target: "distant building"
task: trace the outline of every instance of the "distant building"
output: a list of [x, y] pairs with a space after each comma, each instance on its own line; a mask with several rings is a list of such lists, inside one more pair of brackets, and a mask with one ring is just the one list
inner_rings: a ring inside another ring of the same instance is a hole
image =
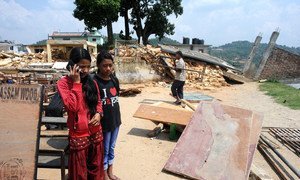
[[176, 48], [182, 49], [194, 51], [205, 53], [208, 53], [209, 49], [209, 47], [212, 45], [196, 44], [180, 44], [178, 45], [172, 45], [174, 46], [178, 47]]
[[85, 40], [89, 42], [95, 43], [98, 45], [103, 45], [104, 40], [103, 39], [102, 35], [96, 30], [98, 29], [93, 29], [89, 32], [88, 31], [80, 32], [62, 32], [54, 31], [51, 36], [50, 34], [48, 37], [49, 41], [50, 39], [55, 40]]
[[12, 41], [8, 41], [6, 40], [4, 41], [0, 41], [0, 53], [1, 51], [8, 52], [14, 52], [16, 53], [23, 52], [24, 48], [23, 50], [23, 45], [21, 44], [16, 44]]
[[208, 53], [209, 49], [209, 47], [212, 45], [206, 45], [205, 46], [204, 41], [202, 38], [201, 40], [197, 38], [193, 38], [192, 40], [192, 44], [190, 44], [190, 39], [185, 37], [183, 38], [183, 42], [182, 44], [172, 45], [180, 49], [195, 51], [204, 53]]
[[50, 63], [53, 60], [67, 60], [69, 56], [69, 54], [72, 48], [77, 47], [82, 47], [86, 49], [92, 54], [96, 54], [97, 52], [97, 45], [102, 45], [103, 43], [103, 38], [101, 34], [95, 29], [91, 30], [93, 31], [87, 32], [89, 31], [79, 32], [58, 32], [56, 31], [51, 34], [53, 35], [48, 35], [48, 40], [44, 40], [32, 45], [28, 45], [27, 48], [28, 52], [37, 53], [47, 52], [47, 58]]
[[47, 58], [48, 62], [52, 62], [52, 60], [58, 60], [63, 61], [68, 60], [69, 54], [72, 48], [77, 47], [81, 47], [88, 50], [91, 54], [96, 54], [97, 52], [97, 44], [86, 40], [56, 40], [50, 39], [42, 43], [37, 44], [29, 45], [26, 47], [28, 52], [31, 53], [42, 53], [47, 52]]
[[27, 52], [32, 53], [41, 53], [45, 51], [46, 53], [47, 49], [47, 40], [44, 40], [40, 41], [34, 44], [28, 45], [26, 46]]

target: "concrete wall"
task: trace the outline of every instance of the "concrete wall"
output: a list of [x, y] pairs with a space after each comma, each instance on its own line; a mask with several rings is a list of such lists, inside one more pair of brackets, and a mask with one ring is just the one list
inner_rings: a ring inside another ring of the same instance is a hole
[[182, 44], [178, 45], [172, 45], [180, 49], [189, 50], [191, 50], [199, 52], [208, 53], [208, 51], [209, 45], [193, 44]]
[[7, 44], [0, 44], [0, 52], [2, 51], [6, 52], [11, 50], [10, 49], [11, 45]]
[[[85, 40], [88, 38], [84, 37], [80, 37], [82, 36], [78, 37], [53, 37], [53, 40]], [[66, 38], [68, 39], [65, 39]]]
[[[89, 38], [88, 36], [88, 41], [91, 42], [97, 43], [99, 45], [103, 45], [104, 41], [103, 43], [103, 38], [98, 36], [97, 37], [95, 36], [90, 36]], [[93, 39], [96, 39], [96, 41], [93, 41]]]
[[159, 80], [160, 76], [156, 74], [156, 73], [150, 65], [146, 64], [146, 62], [142, 60], [138, 59], [134, 57], [130, 58], [125, 58], [123, 59], [119, 57], [120, 58], [115, 58], [115, 69], [116, 75], [121, 83], [128, 84], [132, 84], [143, 83], [155, 80]]
[[268, 59], [260, 76], [259, 79], [278, 79], [295, 78], [299, 78], [300, 76], [300, 56], [297, 55], [276, 47], [275, 47], [272, 52]]
[[29, 53], [36, 53], [34, 52], [39, 51], [46, 52], [47, 50], [47, 49], [46, 45], [41, 46], [29, 45], [26, 47]]
[[[86, 40], [90, 42], [95, 43], [99, 45], [103, 45], [103, 38], [99, 36], [92, 36], [84, 37], [86, 36], [82, 36], [78, 37], [71, 37], [68, 39], [73, 40]], [[52, 39], [57, 40], [67, 40], [63, 38], [65, 37], [55, 37]], [[97, 41], [93, 41], [94, 37], [96, 40]]]

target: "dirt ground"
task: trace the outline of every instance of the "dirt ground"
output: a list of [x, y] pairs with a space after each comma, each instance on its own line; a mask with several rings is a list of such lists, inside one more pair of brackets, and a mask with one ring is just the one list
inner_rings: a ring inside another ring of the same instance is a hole
[[[167, 133], [161, 133], [157, 138], [151, 139], [145, 135], [157, 126], [153, 122], [132, 117], [134, 113], [142, 102], [146, 100], [168, 101], [172, 102], [175, 100], [169, 95], [170, 91], [169, 87], [146, 87], [142, 89], [142, 93], [134, 97], [120, 98], [122, 118], [122, 123], [116, 149], [116, 154], [114, 170], [119, 177], [124, 180], [149, 180], [182, 179], [182, 178], [162, 172], [163, 167], [176, 144], [176, 141], [169, 141]], [[259, 91], [257, 83], [246, 83], [248, 84], [230, 86], [211, 91], [200, 91], [201, 93], [212, 96], [221, 101], [222, 103], [260, 112], [264, 114], [263, 127], [295, 127], [300, 128], [300, 110], [292, 110], [274, 102], [271, 97], [264, 95], [264, 93]], [[258, 152], [256, 152], [253, 164], [258, 168], [266, 172], [274, 179], [278, 179]], [[60, 170], [38, 169], [38, 179], [60, 179]], [[294, 160], [296, 167], [300, 167], [300, 162], [297, 156]]]

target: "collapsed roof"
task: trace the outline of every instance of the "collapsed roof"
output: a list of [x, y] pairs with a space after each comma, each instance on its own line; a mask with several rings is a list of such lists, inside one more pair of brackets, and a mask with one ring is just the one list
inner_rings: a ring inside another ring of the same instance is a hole
[[190, 58], [197, 61], [203, 61], [212, 64], [217, 65], [221, 67], [230, 69], [235, 70], [239, 70], [225, 61], [221, 59], [210, 55], [205, 53], [194, 51], [184, 49], [180, 49], [176, 47], [172, 46], [165, 45], [159, 44], [158, 46], [160, 47], [162, 51], [172, 54], [176, 54], [177, 51], [182, 51], [183, 55], [188, 58]]

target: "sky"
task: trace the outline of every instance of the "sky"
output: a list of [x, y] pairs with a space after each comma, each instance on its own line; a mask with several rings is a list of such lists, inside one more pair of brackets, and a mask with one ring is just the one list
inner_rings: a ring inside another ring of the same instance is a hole
[[[182, 0], [183, 14], [177, 18], [173, 15], [169, 17], [170, 22], [175, 23], [175, 35], [167, 36], [181, 42], [183, 37], [204, 39], [206, 44], [217, 46], [239, 40], [247, 40], [253, 42], [256, 36], [261, 32], [263, 37], [262, 42], [268, 42], [273, 31], [279, 28], [280, 34], [276, 44], [300, 47], [300, 0]], [[0, 0], [0, 40], [12, 40], [18, 43], [29, 44], [48, 38], [48, 34], [50, 34], [54, 31], [70, 31], [72, 32], [83, 31], [85, 26], [83, 22], [73, 17], [73, 10], [75, 7], [73, 0]], [[114, 33], [117, 33], [124, 29], [124, 22], [121, 16], [118, 21], [113, 24]], [[99, 30], [104, 35], [106, 35], [106, 28]]]

